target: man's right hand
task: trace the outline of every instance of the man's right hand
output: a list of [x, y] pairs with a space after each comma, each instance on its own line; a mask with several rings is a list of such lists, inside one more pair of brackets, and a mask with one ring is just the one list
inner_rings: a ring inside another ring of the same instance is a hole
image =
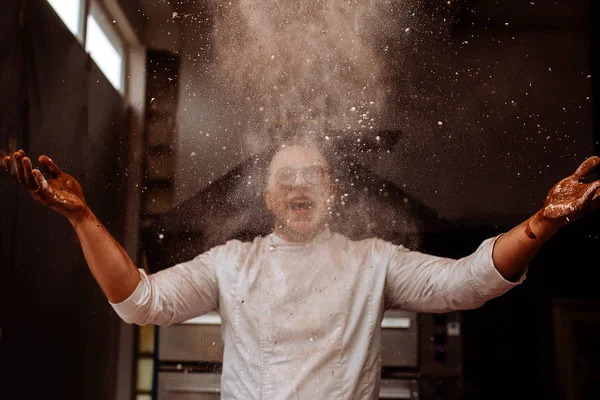
[[6, 171], [10, 173], [10, 167], [12, 162], [16, 172], [15, 176], [19, 183], [26, 187], [29, 192], [34, 199], [67, 217], [70, 221], [74, 222], [86, 216], [90, 212], [84, 198], [83, 191], [76, 179], [60, 170], [56, 164], [47, 156], [43, 155], [38, 158], [38, 162], [42, 164], [50, 177], [47, 180], [39, 169], [33, 169], [32, 163], [23, 150], [20, 150], [14, 153], [12, 157], [8, 156], [3, 159], [3, 164]]
[[135, 265], [127, 253], [105, 228], [88, 207], [84, 198], [82, 188], [75, 178], [61, 171], [51, 159], [44, 155], [40, 156], [38, 160], [44, 167], [49, 177], [47, 180], [38, 169], [33, 169], [31, 161], [22, 149], [10, 156], [2, 160], [6, 170], [10, 172], [10, 168], [14, 165], [17, 180], [26, 187], [34, 199], [67, 217], [71, 223], [79, 239], [85, 258], [92, 273], [109, 300], [114, 303], [121, 302], [132, 294], [140, 281], [140, 275]]

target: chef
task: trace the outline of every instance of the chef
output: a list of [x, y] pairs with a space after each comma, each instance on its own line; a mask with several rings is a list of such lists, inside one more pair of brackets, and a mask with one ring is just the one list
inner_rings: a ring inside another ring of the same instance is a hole
[[297, 141], [281, 145], [270, 163], [264, 199], [275, 220], [273, 233], [250, 242], [230, 241], [190, 260], [150, 275], [138, 268], [87, 206], [80, 184], [43, 154], [37, 161], [47, 170], [47, 179], [21, 150], [2, 160], [6, 169], [16, 168], [16, 177], [36, 200], [65, 216], [76, 231], [90, 270], [120, 317], [128, 323], [165, 325], [174, 324], [217, 310], [223, 322], [224, 354], [221, 391], [222, 399], [348, 399], [378, 398], [381, 361], [381, 322], [384, 311], [389, 308], [421, 312], [443, 312], [477, 308], [489, 300], [505, 293], [523, 281], [528, 264], [544, 243], [564, 225], [600, 206], [600, 181], [584, 183], [583, 178], [600, 164], [600, 157], [589, 157], [573, 174], [554, 185], [540, 210], [510, 231], [483, 241], [474, 253], [457, 260], [428, 255], [375, 238], [355, 241], [329, 230], [327, 222], [335, 200], [330, 168], [318, 146], [309, 142]]

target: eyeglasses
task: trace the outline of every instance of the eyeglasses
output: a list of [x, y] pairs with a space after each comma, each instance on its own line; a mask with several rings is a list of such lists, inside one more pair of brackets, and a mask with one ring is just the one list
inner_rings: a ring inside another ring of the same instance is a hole
[[277, 184], [284, 186], [292, 186], [294, 183], [299, 173], [300, 173], [306, 182], [311, 185], [320, 185], [324, 183], [327, 172], [327, 168], [320, 166], [311, 166], [297, 169], [289, 167], [284, 167], [276, 171], [274, 176]]

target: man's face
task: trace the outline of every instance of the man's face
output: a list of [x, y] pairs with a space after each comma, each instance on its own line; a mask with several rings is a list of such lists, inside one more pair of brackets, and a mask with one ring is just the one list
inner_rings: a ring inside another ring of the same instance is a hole
[[267, 187], [264, 192], [264, 196], [268, 209], [275, 215], [275, 232], [285, 240], [296, 242], [308, 241], [317, 234], [323, 230], [333, 200], [331, 183], [327, 164], [323, 156], [316, 148], [300, 146], [289, 146], [281, 149], [274, 157], [272, 161]]

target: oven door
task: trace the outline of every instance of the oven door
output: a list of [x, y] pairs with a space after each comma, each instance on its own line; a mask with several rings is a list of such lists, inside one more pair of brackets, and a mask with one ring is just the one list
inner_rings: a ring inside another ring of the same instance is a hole
[[400, 311], [396, 310], [389, 310], [384, 313], [382, 324], [381, 338], [382, 350], [382, 366], [386, 367], [408, 369], [418, 369], [418, 339], [417, 314], [413, 312]]
[[[220, 399], [219, 389], [220, 383], [220, 375], [216, 374], [203, 373], [167, 372], [160, 372], [158, 382], [158, 396], [157, 400], [215, 400]], [[417, 380], [405, 379], [381, 379], [379, 399], [392, 399], [415, 400], [419, 400], [419, 388]]]
[[159, 372], [158, 379], [158, 395], [157, 400], [215, 400], [220, 399], [220, 374], [200, 373], [168, 372]]
[[218, 313], [208, 313], [208, 314], [188, 320], [180, 324], [169, 326], [159, 327], [158, 346], [158, 358], [160, 361], [183, 362], [198, 362], [221, 363], [223, 358], [223, 352], [224, 346], [221, 331], [221, 319]]
[[379, 399], [396, 399], [419, 400], [420, 396], [419, 389], [419, 382], [415, 379], [382, 379], [380, 383], [380, 388]]

